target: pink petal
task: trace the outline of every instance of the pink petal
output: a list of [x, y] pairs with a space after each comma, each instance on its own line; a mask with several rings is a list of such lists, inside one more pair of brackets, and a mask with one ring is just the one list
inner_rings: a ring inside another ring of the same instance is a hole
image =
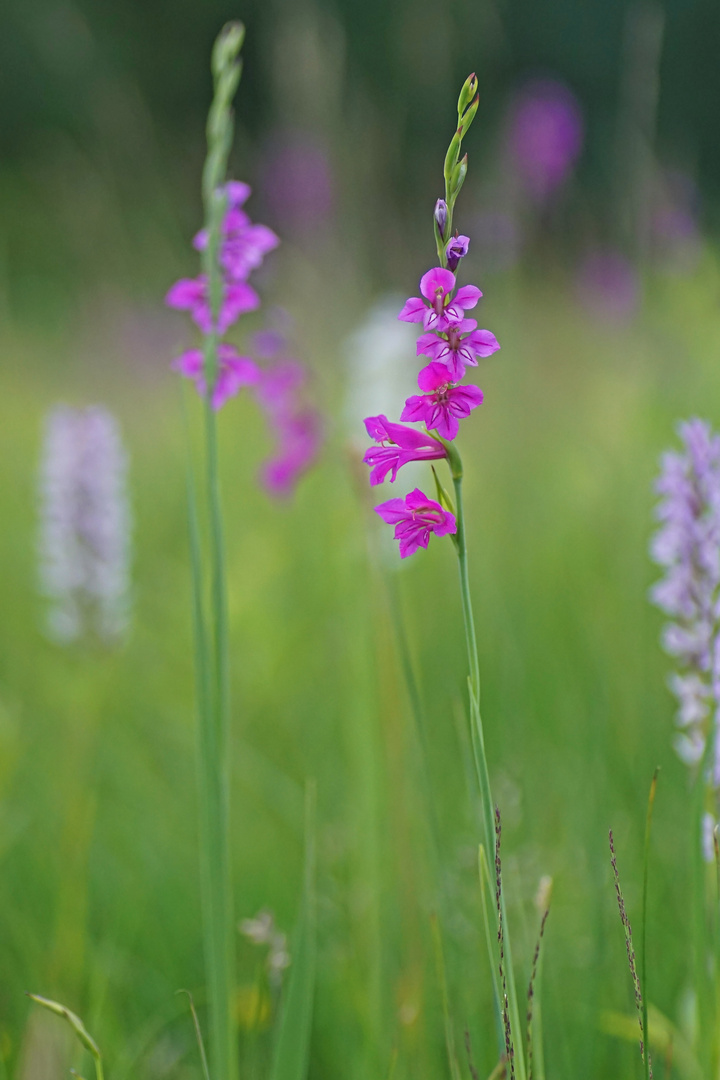
[[405, 502], [402, 498], [393, 498], [376, 506], [375, 511], [387, 524], [394, 524], [407, 518], [407, 510]]
[[420, 285], [420, 290], [423, 296], [429, 300], [434, 300], [438, 290], [445, 294], [451, 291], [455, 286], [455, 275], [450, 271], [443, 268], [437, 267], [430, 270], [421, 278]]
[[421, 322], [427, 310], [426, 306], [422, 299], [415, 297], [411, 297], [406, 302], [398, 316], [399, 320], [411, 322]]
[[464, 309], [470, 309], [475, 307], [482, 296], [482, 292], [478, 287], [471, 285], [467, 285], [460, 288], [453, 299], [453, 303]]
[[420, 389], [426, 392], [432, 392], [448, 384], [448, 371], [446, 365], [436, 362], [432, 362], [420, 371], [418, 378], [418, 385]]
[[203, 362], [203, 355], [200, 349], [192, 349], [183, 353], [171, 362], [171, 368], [190, 378], [194, 378], [202, 374]]
[[466, 340], [479, 357], [488, 357], [500, 349], [500, 345], [495, 336], [490, 331], [483, 329], [474, 331]]
[[228, 201], [228, 206], [233, 209], [244, 204], [251, 193], [251, 188], [247, 183], [239, 181], [228, 181], [225, 185], [225, 191]]
[[168, 306], [180, 310], [185, 310], [193, 306], [203, 299], [205, 292], [205, 282], [203, 278], [195, 279], [181, 279], [172, 286], [166, 295], [165, 302]]

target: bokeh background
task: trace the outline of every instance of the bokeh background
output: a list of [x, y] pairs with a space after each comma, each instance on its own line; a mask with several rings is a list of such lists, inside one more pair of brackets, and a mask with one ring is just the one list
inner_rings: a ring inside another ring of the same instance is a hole
[[[57, 997], [81, 1013], [103, 1047], [114, 1079], [200, 1076], [186, 1004], [174, 991], [189, 986], [202, 1009], [184, 438], [178, 388], [167, 364], [189, 341], [190, 324], [162, 304], [173, 280], [194, 274], [210, 46], [224, 20], [241, 17], [248, 27], [232, 171], [255, 189], [248, 209], [283, 237], [257, 278], [264, 309], [239, 324], [237, 343], [282, 315], [299, 358], [313, 370], [312, 401], [325, 414], [325, 450], [290, 501], [278, 506], [256, 482], [269, 437], [251, 400], [230, 403], [221, 420], [233, 662], [235, 859], [238, 919], [269, 907], [283, 931], [292, 931], [301, 889], [303, 784], [318, 782], [320, 956], [310, 1076], [368, 1076], [435, 1077], [448, 1069], [429, 915], [439, 915], [460, 1055], [468, 1029], [476, 1067], [487, 1076], [498, 1058], [476, 872], [477, 823], [463, 716], [465, 661], [451, 545], [440, 541], [402, 565], [374, 517], [362, 457], [364, 414], [396, 415], [415, 378], [414, 341], [394, 315], [435, 257], [431, 221], [461, 81], [478, 72], [481, 108], [465, 144], [471, 166], [455, 220], [472, 244], [461, 274], [484, 289], [481, 324], [496, 332], [503, 349], [477, 371], [487, 399], [463, 430], [488, 753], [504, 822], [505, 874], [520, 985], [526, 981], [539, 918], [532, 901], [542, 874], [555, 878], [544, 965], [548, 1076], [600, 1078], [638, 1075], [638, 1048], [606, 1033], [605, 1012], [631, 1012], [632, 996], [607, 856], [607, 827], [614, 827], [631, 920], [639, 914], [643, 818], [652, 769], [662, 766], [651, 866], [649, 999], [683, 1033], [692, 1025], [690, 776], [672, 752], [673, 706], [647, 591], [656, 574], [647, 556], [657, 461], [681, 417], [717, 417], [720, 398], [717, 226], [720, 201], [720, 10], [714, 3], [535, 0], [195, 3], [185, 0], [6, 0], [0, 13], [0, 932], [0, 1076], [39, 1080], [85, 1065], [54, 1019], [29, 1012], [24, 989]], [[130, 458], [129, 487], [134, 522], [131, 629], [121, 648], [49, 641], [37, 585], [38, 473], [44, 415], [57, 403], [106, 405], [118, 418]], [[244, 1076], [266, 1075], [275, 1003], [261, 951], [239, 935], [238, 1004]], [[404, 664], [415, 670], [422, 705], [419, 725], [407, 693]]]

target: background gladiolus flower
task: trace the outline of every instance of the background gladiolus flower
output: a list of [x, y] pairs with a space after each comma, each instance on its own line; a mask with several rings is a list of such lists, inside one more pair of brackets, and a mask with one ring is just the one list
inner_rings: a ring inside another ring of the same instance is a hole
[[555, 80], [547, 79], [530, 82], [520, 93], [515, 102], [510, 123], [509, 136], [510, 151], [516, 168], [526, 190], [532, 199], [540, 202], [546, 199], [563, 184], [579, 155], [583, 141], [583, 122], [581, 109], [576, 98], [569, 88]]
[[[307, 370], [296, 360], [282, 359], [261, 373], [255, 388], [256, 397], [263, 409], [277, 442], [275, 452], [262, 466], [260, 472], [261, 480], [270, 494], [284, 498], [292, 494], [300, 477], [315, 462], [323, 441], [323, 428], [321, 416], [318, 410], [304, 403], [303, 397], [307, 381]], [[278, 334], [274, 343], [279, 347], [285, 340]]]
[[[209, 335], [213, 330], [212, 314], [208, 296], [207, 282], [203, 274], [195, 279], [181, 279], [173, 285], [166, 295], [165, 302], [169, 307], [179, 310], [187, 310], [200, 330]], [[244, 281], [226, 284], [216, 329], [219, 334], [224, 334], [240, 315], [246, 312], [256, 310], [260, 304], [260, 298], [253, 288]]]
[[442, 438], [452, 440], [457, 436], [459, 428], [459, 419], [469, 417], [471, 410], [483, 402], [483, 391], [474, 385], [454, 386], [450, 380], [447, 367], [440, 363], [433, 362], [420, 372], [418, 378], [419, 387], [427, 393], [410, 397], [407, 401], [400, 417], [401, 421], [423, 422], [429, 430], [436, 430]]
[[[219, 366], [212, 397], [212, 405], [217, 411], [231, 397], [238, 393], [242, 387], [256, 384], [260, 377], [260, 373], [253, 360], [248, 357], [240, 356], [234, 346], [222, 342], [218, 347], [218, 356]], [[203, 398], [206, 393], [206, 385], [204, 375], [204, 359], [202, 351], [198, 349], [188, 350], [172, 361], [171, 367], [195, 382], [198, 391]]]
[[382, 483], [390, 472], [391, 483], [396, 479], [398, 470], [406, 464], [413, 461], [440, 459], [446, 457], [446, 450], [438, 440], [425, 433], [401, 424], [389, 422], [384, 415], [365, 419], [366, 432], [381, 445], [368, 448], [363, 458], [363, 462], [371, 466], [370, 481], [372, 486]]
[[457, 525], [455, 516], [442, 508], [440, 504], [428, 498], [421, 490], [416, 488], [404, 498], [391, 499], [377, 506], [374, 511], [387, 523], [395, 525], [394, 537], [399, 540], [400, 556], [404, 558], [416, 552], [420, 547], [427, 548], [432, 533], [438, 536], [457, 533]]

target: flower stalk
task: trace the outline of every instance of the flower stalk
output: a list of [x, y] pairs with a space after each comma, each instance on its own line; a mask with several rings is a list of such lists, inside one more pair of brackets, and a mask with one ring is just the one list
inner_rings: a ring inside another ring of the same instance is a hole
[[217, 421], [212, 399], [219, 371], [219, 323], [225, 288], [220, 256], [227, 197], [224, 185], [233, 131], [232, 100], [240, 79], [241, 63], [238, 57], [244, 38], [244, 26], [231, 22], [221, 32], [212, 51], [214, 94], [207, 125], [207, 156], [203, 173], [203, 198], [207, 244], [201, 253], [212, 323], [203, 337], [205, 459], [204, 514], [209, 533], [210, 619], [206, 618], [205, 591], [199, 548], [199, 531], [195, 525], [193, 568], [194, 581], [200, 775], [200, 836], [204, 953], [208, 999], [210, 1063], [215, 1080], [236, 1080], [238, 1068], [234, 1010], [235, 936], [230, 848], [229, 812], [230, 712], [227, 610], [222, 519], [218, 469]]

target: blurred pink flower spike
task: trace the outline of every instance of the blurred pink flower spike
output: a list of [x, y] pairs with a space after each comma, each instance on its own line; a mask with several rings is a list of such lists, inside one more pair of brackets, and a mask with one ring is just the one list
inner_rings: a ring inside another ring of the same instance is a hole
[[[260, 378], [260, 371], [250, 358], [240, 356], [232, 345], [221, 343], [218, 348], [219, 369], [212, 397], [212, 405], [215, 410], [220, 409], [229, 398], [237, 394], [242, 387], [257, 384]], [[185, 352], [171, 362], [171, 367], [183, 375], [193, 380], [200, 395], [204, 397], [206, 393], [206, 385], [204, 375], [204, 360], [202, 350], [193, 349]]]
[[[208, 297], [207, 282], [204, 274], [195, 279], [181, 279], [172, 286], [166, 295], [165, 302], [169, 307], [179, 310], [187, 310], [198, 327], [205, 334], [213, 333], [212, 315]], [[223, 299], [216, 329], [219, 334], [224, 334], [240, 315], [246, 312], [256, 310], [260, 305], [260, 298], [253, 288], [245, 282], [226, 283]]]
[[[261, 265], [265, 255], [276, 248], [280, 242], [275, 233], [265, 225], [251, 223], [244, 211], [237, 209], [230, 209], [224, 218], [220, 256], [220, 263], [231, 282], [244, 282], [250, 274]], [[193, 244], [196, 250], [203, 250], [207, 245], [207, 231], [203, 229], [194, 237]]]
[[261, 373], [256, 388], [256, 395], [277, 438], [277, 450], [261, 468], [261, 479], [267, 491], [276, 497], [289, 497], [293, 492], [301, 475], [315, 462], [323, 440], [322, 421], [319, 411], [301, 404], [301, 395], [307, 380], [307, 371], [295, 360], [282, 360]]
[[421, 490], [416, 488], [404, 498], [395, 498], [378, 505], [374, 510], [386, 523], [395, 525], [394, 538], [399, 540], [400, 557], [404, 558], [415, 553], [420, 548], [427, 548], [431, 533], [440, 536], [457, 533], [457, 525], [455, 516], [442, 508], [440, 504], [428, 498]]
[[311, 408], [290, 417], [286, 417], [278, 426], [279, 444], [277, 451], [261, 468], [261, 479], [267, 491], [274, 496], [287, 498], [292, 495], [301, 476], [314, 463], [322, 442], [322, 427], [319, 413]]
[[443, 439], [452, 440], [456, 438], [459, 428], [459, 420], [469, 417], [471, 411], [483, 402], [483, 391], [474, 385], [454, 386], [451, 381], [447, 367], [441, 363], [433, 362], [420, 372], [418, 378], [419, 388], [427, 393], [408, 398], [400, 418], [401, 421], [424, 422], [428, 430], [436, 430]]
[[423, 323], [426, 330], [442, 331], [451, 323], [459, 323], [463, 320], [465, 311], [474, 308], [482, 295], [480, 289], [472, 285], [463, 286], [451, 301], [450, 295], [455, 287], [455, 275], [447, 269], [436, 267], [427, 272], [421, 279], [420, 284], [421, 297], [408, 298], [398, 317], [402, 321]]
[[449, 379], [456, 382], [464, 376], [466, 365], [477, 366], [477, 357], [486, 358], [501, 348], [494, 334], [484, 329], [477, 329], [477, 321], [470, 319], [463, 319], [458, 323], [448, 324], [442, 337], [431, 332], [421, 335], [417, 343], [417, 356], [426, 356], [445, 366]]
[[390, 482], [395, 482], [399, 468], [412, 461], [440, 459], [447, 456], [445, 448], [439, 440], [428, 434], [402, 424], [389, 422], [385, 415], [367, 418], [364, 422], [368, 433], [379, 445], [371, 447], [366, 451], [362, 461], [371, 467], [370, 484], [374, 486], [384, 481], [390, 472]]

